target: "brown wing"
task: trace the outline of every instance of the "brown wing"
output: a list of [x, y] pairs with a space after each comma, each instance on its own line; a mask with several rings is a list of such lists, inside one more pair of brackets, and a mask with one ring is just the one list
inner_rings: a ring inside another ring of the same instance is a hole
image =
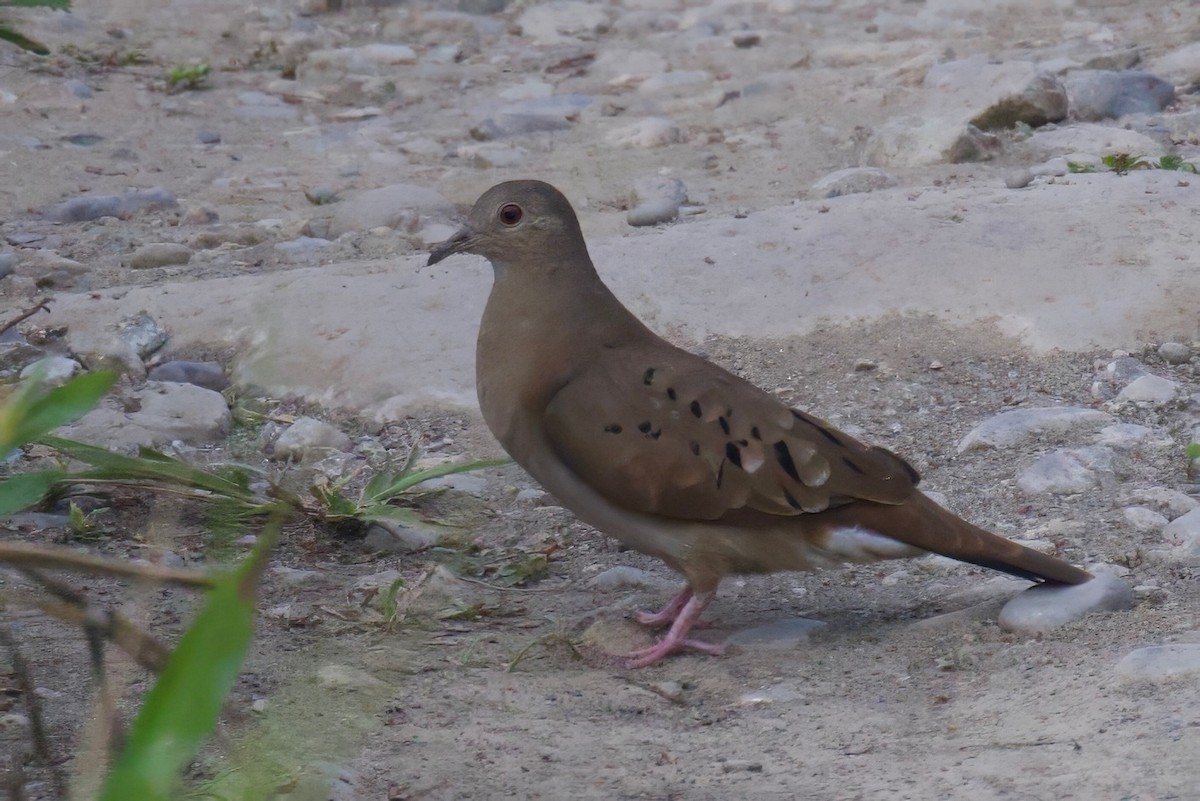
[[894, 505], [908, 498], [920, 477], [904, 460], [887, 450], [866, 445], [806, 413], [790, 409], [755, 386], [690, 353], [664, 345], [608, 349], [554, 395], [545, 412], [545, 429], [559, 457], [579, 476], [613, 502], [630, 509], [680, 519], [718, 519], [732, 510], [747, 509], [778, 515], [818, 512], [859, 498]]

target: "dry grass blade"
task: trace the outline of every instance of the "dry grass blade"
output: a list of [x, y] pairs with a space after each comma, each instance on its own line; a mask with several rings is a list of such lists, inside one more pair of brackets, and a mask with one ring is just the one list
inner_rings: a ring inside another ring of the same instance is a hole
[[105, 575], [205, 589], [213, 587], [217, 579], [207, 572], [149, 564], [137, 564], [118, 560], [78, 553], [67, 549], [20, 543], [0, 543], [0, 564], [6, 564], [21, 568], [64, 570], [93, 575]]

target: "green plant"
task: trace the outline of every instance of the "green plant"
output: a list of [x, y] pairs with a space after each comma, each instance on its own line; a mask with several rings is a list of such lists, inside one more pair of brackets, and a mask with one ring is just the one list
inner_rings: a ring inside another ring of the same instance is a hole
[[1067, 161], [1067, 168], [1070, 173], [1094, 173], [1096, 170], [1095, 165], [1084, 162]]
[[1187, 469], [1187, 473], [1190, 479], [1200, 465], [1200, 442], [1190, 442], [1186, 447], [1185, 451], [1188, 462]]
[[210, 64], [202, 63], [175, 65], [168, 70], [165, 77], [167, 85], [169, 91], [183, 91], [200, 89], [206, 81], [211, 71]]
[[361, 524], [386, 521], [413, 526], [423, 521], [420, 514], [415, 508], [395, 505], [396, 501], [403, 499], [410, 500], [424, 493], [417, 489], [422, 484], [436, 478], [508, 464], [508, 459], [484, 460], [462, 463], [445, 464], [423, 469], [415, 467], [422, 451], [414, 446], [398, 470], [382, 469], [369, 479], [359, 493], [357, 499], [351, 499], [346, 492], [348, 484], [358, 476], [350, 474], [330, 483], [317, 483], [312, 486], [311, 491], [318, 504], [315, 512], [321, 519], [334, 524], [353, 522]]
[[1192, 163], [1184, 161], [1183, 157], [1175, 154], [1168, 154], [1162, 156], [1155, 165], [1158, 169], [1176, 171], [1196, 173], [1198, 168]]
[[1143, 169], [1148, 169], [1152, 167], [1150, 163], [1140, 155], [1134, 155], [1127, 153], [1117, 153], [1108, 155], [1102, 157], [1102, 163], [1118, 175], [1126, 175], [1130, 170]]
[[[18, 32], [2, 21], [0, 21], [0, 41], [6, 41], [21, 48], [39, 55], [48, 55], [50, 51], [47, 46]], [[0, 8], [7, 7], [19, 7], [30, 8], [39, 7], [67, 11], [70, 6], [70, 0], [0, 0]]]

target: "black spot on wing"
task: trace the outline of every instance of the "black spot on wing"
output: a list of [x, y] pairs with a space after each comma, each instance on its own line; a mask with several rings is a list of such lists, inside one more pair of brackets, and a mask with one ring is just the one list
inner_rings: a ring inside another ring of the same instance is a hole
[[645, 369], [643, 376], [643, 385], [649, 386], [653, 384], [656, 369], [652, 367]]
[[849, 458], [847, 457], [843, 457], [842, 462], [854, 472], [860, 475], [865, 475], [865, 471]]
[[723, 416], [718, 418], [718, 422], [724, 434], [728, 435], [730, 432], [730, 428], [729, 423], [727, 418]]
[[694, 456], [700, 456], [700, 446], [698, 442], [693, 440], [689, 444], [690, 449]]
[[640, 432], [644, 434], [649, 434], [653, 425], [648, 421], [643, 422], [639, 423], [637, 427]]
[[610, 424], [604, 427], [604, 433], [619, 434], [623, 431], [623, 427], [615, 422]]
[[817, 430], [823, 437], [835, 445], [840, 447], [844, 447], [844, 442], [832, 431], [819, 423], [809, 416], [798, 410], [792, 409], [792, 413], [795, 418]]
[[798, 510], [802, 510], [800, 503], [785, 489], [783, 489], [785, 499], [790, 506], [794, 509]]
[[803, 483], [800, 478], [796, 467], [787, 445], [784, 441], [779, 441], [774, 444], [773, 448], [776, 459], [782, 468], [788, 476], [798, 483]]
[[725, 452], [726, 458], [729, 462], [740, 468], [742, 467], [741, 454], [740, 449], [733, 443], [731, 442], [726, 444]]
[[703, 414], [701, 404], [697, 401], [692, 401], [689, 408], [691, 412], [696, 418], [700, 418]]
[[755, 439], [761, 441], [762, 437], [760, 432], [757, 426], [753, 426], [751, 429], [751, 436]]
[[677, 394], [674, 388], [668, 386], [667, 391], [667, 395], [670, 400], [675, 401], [677, 398]]

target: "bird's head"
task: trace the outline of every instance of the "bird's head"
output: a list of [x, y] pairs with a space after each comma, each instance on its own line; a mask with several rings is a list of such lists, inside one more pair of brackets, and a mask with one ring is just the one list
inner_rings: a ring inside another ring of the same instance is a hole
[[538, 265], [551, 254], [571, 255], [578, 249], [587, 252], [577, 218], [566, 197], [549, 183], [533, 180], [518, 180], [501, 183], [486, 191], [474, 204], [463, 227], [431, 251], [427, 264], [433, 265], [456, 253], [470, 253], [486, 257], [495, 265]]

